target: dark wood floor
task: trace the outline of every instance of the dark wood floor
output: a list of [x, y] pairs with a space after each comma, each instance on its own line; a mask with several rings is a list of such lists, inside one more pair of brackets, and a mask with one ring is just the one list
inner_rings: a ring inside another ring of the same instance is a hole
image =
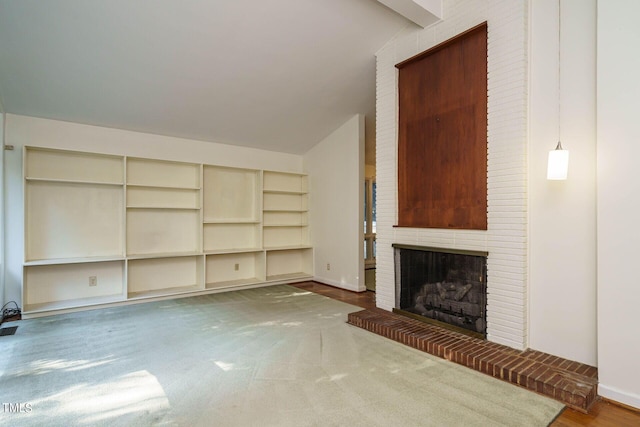
[[[640, 411], [633, 411], [611, 403], [604, 400], [599, 400], [593, 406], [589, 414], [584, 414], [580, 412], [567, 408], [562, 413], [551, 425], [554, 427], [573, 427], [582, 426], [605, 427], [636, 427], [640, 426]], [[345, 290], [322, 284], [315, 282], [302, 282], [293, 285], [293, 286], [313, 292], [357, 306], [364, 308], [375, 308], [375, 293], [368, 291], [360, 293]]]

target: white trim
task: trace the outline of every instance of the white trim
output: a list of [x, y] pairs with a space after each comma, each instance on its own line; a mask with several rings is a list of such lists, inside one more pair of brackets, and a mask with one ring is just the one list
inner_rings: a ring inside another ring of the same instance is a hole
[[321, 283], [333, 286], [339, 288], [355, 292], [362, 292], [366, 291], [366, 287], [364, 285], [360, 286], [344, 282], [341, 282], [319, 276], [314, 276], [313, 280]]
[[603, 397], [613, 401], [621, 403], [635, 408], [640, 409], [640, 395], [635, 394], [631, 393], [612, 387], [607, 386], [600, 383], [598, 386], [598, 394]]
[[408, 20], [413, 22], [419, 26], [425, 28], [443, 19], [443, 8], [441, 0], [377, 0]]
[[5, 193], [4, 188], [4, 153], [5, 131], [5, 125], [6, 117], [3, 112], [2, 105], [0, 102], [0, 309], [5, 303], [5, 264], [6, 266], [5, 251], [6, 247], [4, 231], [5, 227], [5, 217], [4, 213], [5, 207], [4, 197]]

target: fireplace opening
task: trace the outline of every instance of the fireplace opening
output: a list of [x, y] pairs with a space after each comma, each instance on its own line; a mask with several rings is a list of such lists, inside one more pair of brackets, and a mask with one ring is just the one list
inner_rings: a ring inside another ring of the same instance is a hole
[[394, 245], [396, 293], [396, 311], [421, 320], [432, 321], [478, 337], [486, 338], [486, 267], [487, 253], [483, 252], [462, 251], [401, 245]]

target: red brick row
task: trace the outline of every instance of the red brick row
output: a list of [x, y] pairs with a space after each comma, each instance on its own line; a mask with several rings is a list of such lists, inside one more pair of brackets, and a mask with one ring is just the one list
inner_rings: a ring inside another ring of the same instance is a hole
[[534, 350], [519, 351], [500, 344], [489, 342], [436, 326], [378, 309], [371, 309], [349, 314], [348, 323], [420, 350], [550, 397], [586, 413], [597, 397], [597, 368]]

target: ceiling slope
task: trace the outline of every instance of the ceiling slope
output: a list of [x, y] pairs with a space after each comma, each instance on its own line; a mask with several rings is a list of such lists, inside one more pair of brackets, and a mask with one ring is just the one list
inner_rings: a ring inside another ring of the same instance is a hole
[[218, 1], [204, 0], [54, 0], [0, 0], [0, 96], [6, 112], [209, 141], [221, 142], [299, 154], [306, 151], [356, 113], [364, 113], [373, 121], [375, 102], [375, 52], [404, 27], [413, 24], [374, 0], [273, 0], [266, 2], [251, 0]]

